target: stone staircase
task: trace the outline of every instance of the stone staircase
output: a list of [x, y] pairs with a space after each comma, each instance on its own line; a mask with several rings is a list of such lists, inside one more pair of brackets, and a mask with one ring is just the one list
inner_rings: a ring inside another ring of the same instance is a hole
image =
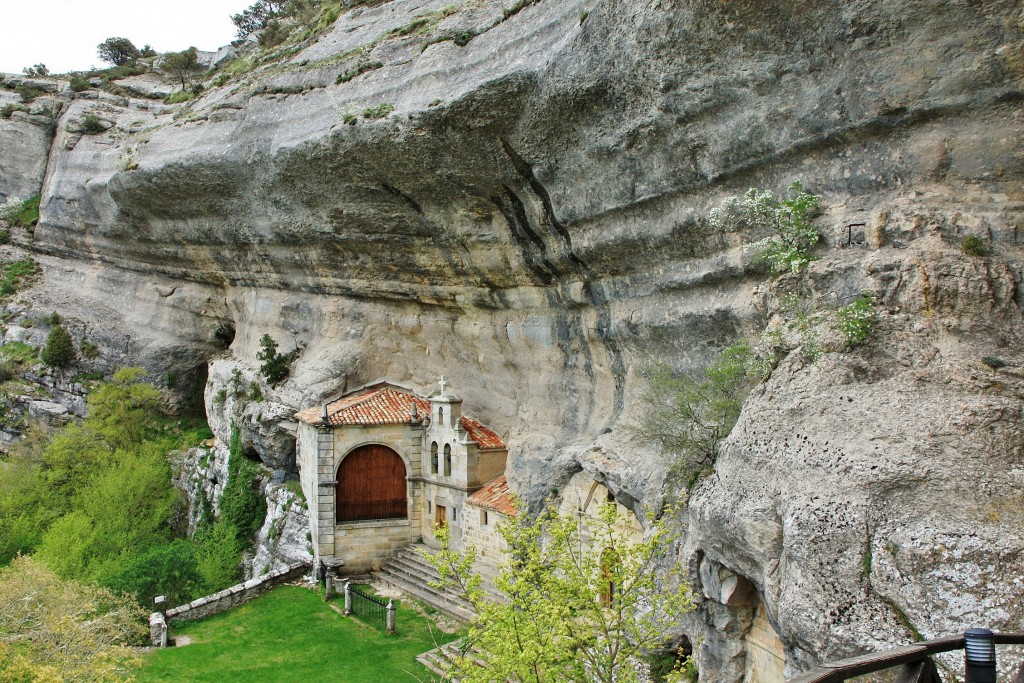
[[462, 640], [457, 640], [419, 655], [415, 658], [433, 673], [439, 676], [445, 681], [452, 683], [458, 683], [458, 678], [453, 676], [450, 671], [450, 660], [462, 654]]
[[470, 620], [476, 615], [472, 605], [452, 590], [435, 588], [429, 584], [441, 581], [438, 573], [421, 555], [418, 549], [425, 549], [423, 545], [413, 545], [400, 550], [374, 575], [375, 579], [393, 587], [437, 609], [464, 621]]

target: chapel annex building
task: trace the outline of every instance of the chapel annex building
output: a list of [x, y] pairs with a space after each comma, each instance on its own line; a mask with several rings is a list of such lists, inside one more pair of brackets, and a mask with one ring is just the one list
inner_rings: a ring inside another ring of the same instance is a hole
[[495, 526], [500, 517], [516, 514], [504, 475], [508, 451], [500, 436], [462, 412], [462, 398], [448, 391], [442, 377], [440, 393], [425, 399], [410, 389], [384, 382], [358, 389], [332, 402], [299, 412], [296, 456], [302, 488], [308, 502], [311, 541], [316, 559], [344, 574], [361, 574], [375, 569], [401, 547], [419, 541], [435, 546], [434, 530], [437, 525], [448, 525], [453, 549], [473, 543], [483, 557], [500, 549]]

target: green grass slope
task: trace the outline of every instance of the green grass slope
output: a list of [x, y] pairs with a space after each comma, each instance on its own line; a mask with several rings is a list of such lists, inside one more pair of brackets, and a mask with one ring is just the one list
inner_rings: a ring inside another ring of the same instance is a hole
[[[239, 608], [199, 621], [172, 628], [173, 637], [188, 636], [193, 642], [186, 646], [157, 650], [147, 656], [135, 679], [140, 682], [173, 681], [214, 681], [218, 683], [233, 681], [273, 682], [327, 680], [343, 683], [371, 683], [433, 680], [427, 670], [415, 660], [415, 656], [455, 637], [438, 631], [430, 620], [411, 608], [400, 604], [397, 614], [397, 635], [388, 635], [334, 610], [314, 592], [302, 588], [286, 586], [274, 590]], [[333, 604], [340, 607], [342, 602], [338, 598]]]

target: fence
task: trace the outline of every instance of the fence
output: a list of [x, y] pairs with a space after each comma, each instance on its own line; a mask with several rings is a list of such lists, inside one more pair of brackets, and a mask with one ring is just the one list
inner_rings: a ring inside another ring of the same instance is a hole
[[382, 599], [371, 595], [358, 588], [350, 583], [346, 582], [345, 587], [345, 610], [347, 614], [354, 614], [370, 625], [391, 633], [395, 633], [395, 607], [392, 599], [386, 602]]
[[[941, 683], [939, 672], [931, 659], [931, 655], [965, 649], [965, 637], [960, 635], [917, 643], [907, 646], [824, 664], [815, 669], [790, 679], [786, 683], [838, 683], [860, 676], [900, 666], [896, 679], [900, 683]], [[1024, 633], [994, 633], [993, 640], [995, 645], [1024, 645]], [[1011, 671], [999, 680], [1024, 683], [1024, 665], [1013, 679]], [[992, 680], [995, 680], [994, 671], [995, 659], [993, 658]]]

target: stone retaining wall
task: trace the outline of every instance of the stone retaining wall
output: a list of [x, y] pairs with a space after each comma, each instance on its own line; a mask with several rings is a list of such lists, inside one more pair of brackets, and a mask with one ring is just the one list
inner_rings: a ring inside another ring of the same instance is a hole
[[166, 644], [168, 625], [173, 622], [198, 619], [222, 612], [245, 603], [276, 586], [304, 575], [309, 571], [309, 565], [301, 563], [295, 563], [288, 566], [231, 587], [214, 594], [197, 599], [185, 605], [173, 608], [166, 612], [166, 620], [160, 612], [153, 613], [150, 618], [151, 639], [154, 646], [161, 646]]

